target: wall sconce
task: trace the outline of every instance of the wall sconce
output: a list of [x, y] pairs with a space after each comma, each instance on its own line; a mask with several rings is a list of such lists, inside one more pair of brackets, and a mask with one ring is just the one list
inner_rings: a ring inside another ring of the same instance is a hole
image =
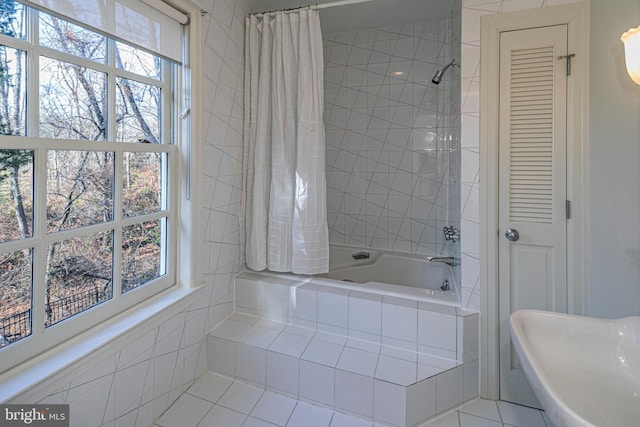
[[621, 36], [621, 40], [624, 44], [625, 48], [625, 60], [628, 73], [634, 82], [640, 85], [640, 25], [636, 28], [631, 28]]

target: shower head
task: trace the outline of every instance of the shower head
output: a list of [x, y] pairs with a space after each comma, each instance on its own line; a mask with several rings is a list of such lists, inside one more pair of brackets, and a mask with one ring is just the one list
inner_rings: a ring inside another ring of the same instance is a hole
[[455, 61], [455, 59], [452, 60], [447, 64], [439, 70], [436, 73], [432, 79], [432, 83], [437, 84], [441, 82], [443, 75], [447, 69], [451, 67], [452, 66], [458, 66], [458, 65]]

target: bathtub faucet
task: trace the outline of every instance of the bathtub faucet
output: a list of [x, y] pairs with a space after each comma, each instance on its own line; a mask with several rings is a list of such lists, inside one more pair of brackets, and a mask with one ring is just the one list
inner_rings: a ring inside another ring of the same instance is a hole
[[445, 257], [435, 256], [426, 257], [429, 262], [435, 262], [444, 263], [450, 266], [454, 266], [455, 261], [455, 257]]

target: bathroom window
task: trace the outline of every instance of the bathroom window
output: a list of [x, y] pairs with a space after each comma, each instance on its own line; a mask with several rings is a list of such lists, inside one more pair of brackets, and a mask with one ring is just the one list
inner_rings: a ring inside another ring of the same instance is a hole
[[0, 356], [6, 360], [23, 360], [117, 314], [176, 283], [178, 181], [177, 166], [183, 132], [177, 113], [181, 107], [182, 66], [177, 62], [79, 24], [14, 1], [3, 1], [0, 10]]

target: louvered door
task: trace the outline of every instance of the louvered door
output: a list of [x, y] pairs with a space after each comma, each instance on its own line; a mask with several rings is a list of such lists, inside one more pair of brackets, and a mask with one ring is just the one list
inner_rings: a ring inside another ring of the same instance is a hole
[[[530, 388], [511, 345], [508, 318], [512, 312], [521, 309], [537, 309], [567, 312], [566, 243], [566, 60], [558, 58], [567, 55], [567, 26], [548, 27], [501, 33], [500, 43], [499, 191], [499, 223], [500, 227], [499, 260], [499, 286], [501, 350], [500, 355], [501, 374], [500, 389], [501, 399], [532, 406], [540, 406]], [[504, 235], [507, 230], [511, 231], [511, 241]], [[514, 229], [519, 236], [515, 241]]]

